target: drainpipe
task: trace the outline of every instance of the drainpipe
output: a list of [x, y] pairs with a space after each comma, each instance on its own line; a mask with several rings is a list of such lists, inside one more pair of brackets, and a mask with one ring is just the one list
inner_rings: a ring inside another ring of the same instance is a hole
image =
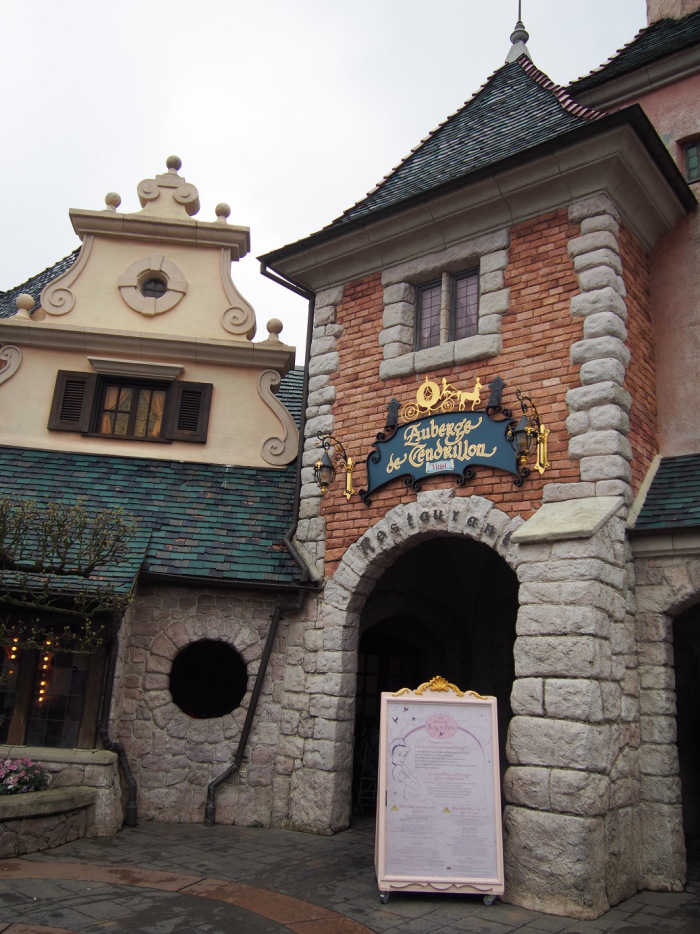
[[109, 712], [112, 699], [117, 656], [117, 640], [115, 635], [110, 642], [106, 683], [99, 729], [99, 736], [104, 748], [117, 753], [119, 766], [127, 789], [127, 799], [126, 812], [123, 827], [137, 827], [137, 784], [130, 769], [126, 753], [121, 743], [110, 739], [108, 728]]
[[[301, 609], [307, 587], [299, 589], [296, 603], [279, 603], [273, 611], [267, 636], [245, 721], [233, 761], [225, 770], [207, 786], [204, 826], [214, 826], [216, 822], [216, 793], [219, 786], [240, 769], [256, 712], [262, 687], [280, 620], [284, 615]], [[271, 272], [261, 263], [261, 274], [308, 300], [309, 304], [306, 343], [306, 362], [304, 373], [299, 431], [299, 450], [297, 460], [292, 523], [283, 540], [285, 547], [301, 569], [300, 585], [307, 584], [310, 576], [309, 568], [292, 541], [298, 522], [301, 482], [301, 476], [308, 391], [308, 367], [313, 329], [314, 293]]]

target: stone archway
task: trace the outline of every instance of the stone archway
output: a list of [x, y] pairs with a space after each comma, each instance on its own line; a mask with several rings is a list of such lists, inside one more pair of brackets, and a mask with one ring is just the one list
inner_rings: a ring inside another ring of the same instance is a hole
[[[510, 535], [523, 523], [520, 517], [512, 518], [481, 496], [460, 497], [452, 489], [419, 493], [414, 503], [397, 505], [349, 546], [334, 575], [325, 588], [316, 627], [322, 630], [326, 661], [330, 661], [330, 653], [337, 654], [338, 669], [326, 674], [323, 702], [324, 730], [333, 732], [331, 741], [320, 737], [313, 755], [307, 757], [308, 766], [294, 771], [291, 779], [290, 814], [304, 816], [293, 820], [293, 826], [314, 829], [324, 827], [336, 830], [347, 826], [350, 817], [357, 657], [361, 613], [367, 598], [386, 569], [402, 554], [418, 543], [440, 536], [467, 537], [493, 550], [515, 572], [519, 561], [518, 549], [510, 543]], [[309, 787], [319, 807], [311, 815], [309, 807]]]

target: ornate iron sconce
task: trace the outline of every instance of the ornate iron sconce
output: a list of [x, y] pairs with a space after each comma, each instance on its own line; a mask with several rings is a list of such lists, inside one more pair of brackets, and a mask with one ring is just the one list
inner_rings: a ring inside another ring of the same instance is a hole
[[[342, 493], [348, 501], [355, 491], [352, 484], [352, 473], [355, 463], [347, 454], [341, 442], [332, 435], [318, 432], [317, 437], [319, 441], [315, 442], [323, 448], [323, 453], [314, 466], [314, 479], [323, 495], [335, 478], [338, 467], [345, 471], [345, 488]], [[329, 452], [333, 448], [333, 453]]]
[[520, 471], [523, 476], [530, 472], [526, 465], [534, 450], [536, 456], [534, 468], [541, 476], [550, 465], [547, 456], [547, 439], [550, 432], [540, 420], [536, 405], [530, 396], [523, 394], [521, 390], [516, 390], [516, 397], [520, 403], [523, 414], [517, 425], [508, 429], [507, 437], [516, 449]]

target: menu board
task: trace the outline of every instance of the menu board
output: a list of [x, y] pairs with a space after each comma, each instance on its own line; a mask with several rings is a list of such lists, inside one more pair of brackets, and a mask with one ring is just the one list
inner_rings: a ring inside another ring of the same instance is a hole
[[503, 894], [504, 883], [497, 731], [496, 699], [462, 691], [438, 677], [415, 690], [381, 694], [379, 785], [375, 861], [380, 892], [386, 893], [392, 890], [477, 892], [487, 895]]

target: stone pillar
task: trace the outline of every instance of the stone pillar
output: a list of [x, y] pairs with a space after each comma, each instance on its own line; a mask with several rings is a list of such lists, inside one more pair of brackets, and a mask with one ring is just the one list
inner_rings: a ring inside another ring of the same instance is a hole
[[[528, 522], [512, 536], [519, 545], [520, 608], [515, 649], [516, 680], [511, 700], [514, 715], [509, 734], [507, 754], [511, 766], [505, 775], [506, 813], [506, 898], [527, 907], [582, 918], [597, 917], [611, 905], [636, 891], [638, 875], [632, 807], [636, 804], [634, 706], [629, 711], [624, 704], [626, 595], [629, 583], [622, 556], [625, 532], [620, 498], [579, 501], [577, 510], [588, 507], [596, 514], [591, 535], [575, 538], [571, 528], [561, 535], [528, 529]], [[563, 515], [570, 507], [563, 503], [550, 508], [551, 515]], [[600, 523], [604, 510], [614, 513]]]

